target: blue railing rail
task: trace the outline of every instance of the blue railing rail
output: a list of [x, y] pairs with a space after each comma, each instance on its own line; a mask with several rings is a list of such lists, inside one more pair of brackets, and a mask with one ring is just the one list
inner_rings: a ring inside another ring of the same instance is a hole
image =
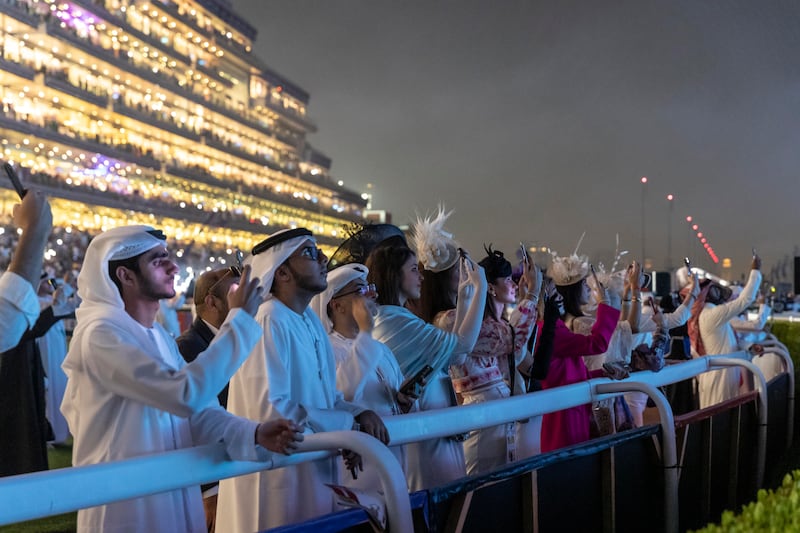
[[[388, 518], [394, 531], [412, 531], [411, 516], [404, 476], [394, 456], [376, 440], [362, 433], [346, 431], [308, 435], [300, 447], [302, 452], [288, 457], [276, 456], [265, 462], [228, 461], [222, 444], [203, 446], [100, 464], [0, 478], [0, 525], [64, 513], [84, 508], [265, 470], [274, 469], [326, 457], [344, 447], [365, 455], [371, 463], [378, 465], [386, 494]], [[461, 433], [527, 418], [597, 401], [632, 390], [645, 392], [654, 399], [662, 417], [662, 460], [666, 471], [676, 471], [674, 453], [675, 440], [671, 409], [662, 394], [655, 388], [689, 379], [701, 373], [727, 366], [741, 366], [753, 373], [759, 397], [759, 486], [764, 470], [764, 445], [766, 426], [766, 385], [760, 371], [749, 360], [745, 351], [721, 356], [710, 356], [668, 366], [660, 372], [638, 372], [626, 380], [614, 381], [604, 378], [485, 403], [409, 414], [384, 419], [393, 444], [402, 444]], [[677, 499], [677, 483], [669, 480], [665, 484], [665, 531], [677, 531], [678, 518]]]

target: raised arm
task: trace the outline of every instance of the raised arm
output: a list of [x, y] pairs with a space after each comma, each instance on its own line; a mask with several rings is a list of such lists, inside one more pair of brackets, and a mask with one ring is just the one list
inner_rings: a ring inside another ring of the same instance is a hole
[[455, 353], [471, 353], [479, 335], [485, 309], [487, 290], [487, 281], [485, 276], [484, 269], [465, 256], [461, 258], [460, 273], [461, 279], [459, 284], [456, 317], [452, 332], [456, 335], [457, 339]]
[[628, 322], [632, 333], [636, 333], [640, 330], [642, 306], [641, 295], [641, 268], [638, 262], [634, 261], [627, 269], [623, 294], [620, 320], [624, 320]]
[[729, 302], [710, 308], [706, 308], [703, 312], [703, 319], [706, 324], [713, 324], [720, 326], [726, 323], [746, 310], [752, 303], [755, 299], [757, 291], [760, 286], [762, 278], [760, 270], [761, 262], [759, 257], [755, 256], [753, 259], [752, 268], [749, 276], [748, 281], [743, 290], [737, 298]]
[[512, 312], [509, 321], [514, 331], [514, 342], [515, 364], [519, 365], [527, 353], [527, 347], [538, 318], [537, 313], [537, 306], [543, 282], [543, 275], [533, 262], [529, 260], [528, 265], [519, 282], [519, 292], [522, 296], [518, 304]]
[[[154, 342], [135, 345], [130, 343], [130, 332], [112, 325], [103, 324], [86, 332], [80, 340], [84, 363], [92, 374], [114, 393], [181, 416], [188, 416], [208, 406], [247, 357], [261, 336], [261, 331], [256, 322], [243, 311], [231, 312], [221, 327], [219, 333], [206, 351], [202, 352], [194, 362], [183, 365], [177, 370], [166, 365], [149, 354], [157, 349]], [[177, 353], [175, 344], [176, 361], [184, 362]], [[157, 328], [153, 334], [162, 334]], [[172, 339], [164, 339], [168, 344]]]
[[52, 216], [51, 209], [46, 197], [42, 192], [35, 189], [29, 189], [21, 203], [14, 206], [13, 215], [14, 223], [22, 232], [8, 270], [27, 280], [35, 290], [38, 286], [42, 270], [44, 248], [52, 228]]

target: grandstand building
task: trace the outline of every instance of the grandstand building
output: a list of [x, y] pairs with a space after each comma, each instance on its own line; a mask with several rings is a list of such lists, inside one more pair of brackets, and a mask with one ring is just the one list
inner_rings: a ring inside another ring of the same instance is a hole
[[[308, 144], [306, 137], [317, 129], [306, 113], [310, 95], [265, 65], [252, 51], [256, 29], [234, 12], [229, 0], [0, 0], [0, 139], [3, 160], [13, 162], [25, 182], [35, 184], [52, 197], [55, 225], [94, 233], [120, 224], [143, 223], [159, 227], [185, 245], [192, 242], [230, 253], [237, 248], [247, 250], [267, 234], [286, 227], [306, 226], [314, 231], [326, 252], [341, 241], [343, 226], [362, 221], [366, 200], [330, 177], [331, 160]], [[4, 176], [0, 193], [6, 214], [14, 197]]]

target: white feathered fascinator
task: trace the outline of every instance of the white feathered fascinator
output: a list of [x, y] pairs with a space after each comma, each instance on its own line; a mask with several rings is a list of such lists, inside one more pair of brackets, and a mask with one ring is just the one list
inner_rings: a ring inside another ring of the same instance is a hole
[[453, 239], [453, 235], [444, 229], [445, 223], [453, 211], [445, 213], [444, 207], [440, 205], [435, 216], [418, 217], [412, 232], [412, 240], [418, 259], [426, 270], [434, 272], [442, 272], [455, 265], [459, 257], [459, 244]]
[[619, 234], [617, 234], [614, 261], [609, 270], [606, 269], [603, 263], [598, 264], [596, 271], [598, 280], [611, 292], [622, 294], [624, 287], [625, 278], [627, 273], [626, 269], [618, 270], [617, 269], [623, 256], [629, 253], [627, 250], [620, 251], [619, 240]]
[[588, 276], [589, 272], [589, 266], [588, 257], [584, 255], [578, 255], [578, 250], [585, 235], [585, 231], [579, 240], [575, 250], [570, 256], [558, 256], [556, 251], [550, 251], [553, 257], [552, 262], [548, 270], [547, 275], [552, 278], [557, 286], [562, 286], [571, 285], [580, 281]]

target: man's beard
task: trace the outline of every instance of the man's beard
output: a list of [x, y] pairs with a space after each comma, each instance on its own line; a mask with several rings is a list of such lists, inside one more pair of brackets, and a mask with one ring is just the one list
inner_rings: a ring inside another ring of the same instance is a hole
[[153, 300], [158, 300], [175, 297], [176, 292], [173, 286], [168, 290], [167, 290], [157, 286], [150, 280], [145, 278], [138, 273], [137, 276], [139, 283], [139, 291], [141, 296], [146, 299]]
[[318, 276], [307, 275], [303, 275], [294, 270], [287, 261], [286, 266], [292, 275], [298, 288], [314, 295], [318, 294], [325, 290], [328, 286], [327, 279], [319, 280]]

